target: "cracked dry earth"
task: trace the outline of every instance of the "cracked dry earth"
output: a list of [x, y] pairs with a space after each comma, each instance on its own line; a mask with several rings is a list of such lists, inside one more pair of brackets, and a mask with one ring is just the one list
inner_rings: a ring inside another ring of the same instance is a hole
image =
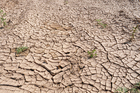
[[[93, 0], [26, 0], [2, 0], [0, 3], [0, 7], [6, 12], [7, 16], [6, 15], [7, 26], [0, 30], [0, 93], [111, 93], [119, 87], [125, 87], [130, 88], [134, 84], [140, 81], [140, 28], [138, 28], [133, 41], [129, 41], [132, 34], [132, 30], [135, 26], [140, 24], [140, 2], [135, 0]], [[22, 46], [25, 46], [29, 48], [28, 50], [18, 55], [15, 53], [15, 49]], [[87, 51], [91, 51], [95, 48], [97, 56], [89, 59], [88, 56]], [[96, 19], [102, 19], [102, 22], [107, 24], [107, 28], [101, 28], [101, 26], [97, 24]]]

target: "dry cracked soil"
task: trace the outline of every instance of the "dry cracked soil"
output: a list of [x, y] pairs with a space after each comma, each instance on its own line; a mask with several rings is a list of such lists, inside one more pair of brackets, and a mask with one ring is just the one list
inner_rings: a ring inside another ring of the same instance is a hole
[[[0, 93], [113, 93], [118, 87], [122, 87], [131, 88], [132, 85], [140, 81], [140, 13], [140, 0], [0, 0], [0, 7], [7, 15], [5, 16], [7, 24], [4, 28], [1, 26], [0, 33]], [[25, 46], [29, 49], [19, 54], [17, 54], [15, 49], [22, 46]], [[89, 58], [87, 51], [91, 51], [95, 49], [97, 56], [93, 56], [93, 58]], [[133, 39], [131, 39], [133, 32], [133, 27], [135, 27], [138, 26]], [[104, 24], [107, 24], [107, 27], [103, 27]], [[101, 19], [101, 22], [97, 22], [97, 20]]]

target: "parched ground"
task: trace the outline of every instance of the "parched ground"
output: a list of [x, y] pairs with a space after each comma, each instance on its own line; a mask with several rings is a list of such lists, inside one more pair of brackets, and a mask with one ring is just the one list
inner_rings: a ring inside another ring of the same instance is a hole
[[[0, 93], [110, 93], [114, 91], [119, 87], [125, 87], [130, 88], [134, 84], [140, 81], [140, 29], [138, 26], [134, 39], [130, 41], [133, 32], [132, 29], [140, 24], [140, 1], [136, 0], [0, 0], [0, 7], [6, 14], [6, 20], [7, 24], [6, 27], [0, 29]], [[22, 46], [28, 47], [28, 50], [20, 54], [16, 54], [15, 49]], [[91, 51], [95, 49], [97, 55], [90, 59], [87, 51]], [[103, 24], [107, 24], [107, 28], [103, 28], [97, 23], [96, 19], [101, 19]]]

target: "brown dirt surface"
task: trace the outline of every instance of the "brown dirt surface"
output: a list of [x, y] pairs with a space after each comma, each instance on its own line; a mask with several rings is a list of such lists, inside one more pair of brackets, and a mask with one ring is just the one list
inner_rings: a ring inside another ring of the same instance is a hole
[[[134, 83], [140, 82], [140, 0], [0, 0], [0, 8], [4, 11], [7, 25], [4, 28], [0, 23], [0, 93], [113, 93], [117, 88], [122, 87], [131, 88]], [[18, 55], [15, 53], [15, 49], [22, 46], [28, 47], [28, 50]], [[95, 48], [97, 56], [93, 56], [93, 58], [89, 58], [88, 51], [94, 50]], [[135, 33], [133, 28], [137, 26]], [[103, 24], [107, 24], [106, 28]], [[96, 21], [101, 19], [101, 21], [99, 22]]]

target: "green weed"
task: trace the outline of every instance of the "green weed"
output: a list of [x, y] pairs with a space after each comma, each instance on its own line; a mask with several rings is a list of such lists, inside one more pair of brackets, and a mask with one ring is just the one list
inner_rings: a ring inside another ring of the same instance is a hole
[[91, 58], [95, 56], [96, 56], [98, 55], [94, 52], [97, 50], [93, 49], [95, 50], [90, 51], [92, 52], [88, 51], [89, 58]]
[[130, 89], [123, 87], [124, 88], [121, 87], [116, 90], [115, 93], [140, 93], [140, 82], [135, 84], [134, 84], [132, 88]]
[[140, 82], [135, 84], [134, 85], [130, 90], [131, 93], [140, 93]]
[[0, 9], [0, 22], [1, 26], [5, 26], [6, 24], [5, 20], [7, 19], [3, 17], [7, 16], [5, 15], [7, 14], [2, 12], [4, 11]]
[[122, 87], [118, 88], [115, 92], [116, 93], [127, 93], [128, 91], [128, 89], [124, 87]]
[[137, 26], [133, 28], [133, 30], [130, 40], [131, 41], [134, 39], [136, 31], [137, 31], [138, 27], [138, 24]]
[[68, 0], [64, 0], [64, 5], [68, 4]]
[[29, 48], [27, 47], [20, 47], [16, 49], [16, 53], [19, 54], [27, 50]]
[[101, 23], [102, 20], [100, 19], [96, 19], [96, 20], [98, 24], [99, 25], [104, 28], [106, 28], [107, 24]]

